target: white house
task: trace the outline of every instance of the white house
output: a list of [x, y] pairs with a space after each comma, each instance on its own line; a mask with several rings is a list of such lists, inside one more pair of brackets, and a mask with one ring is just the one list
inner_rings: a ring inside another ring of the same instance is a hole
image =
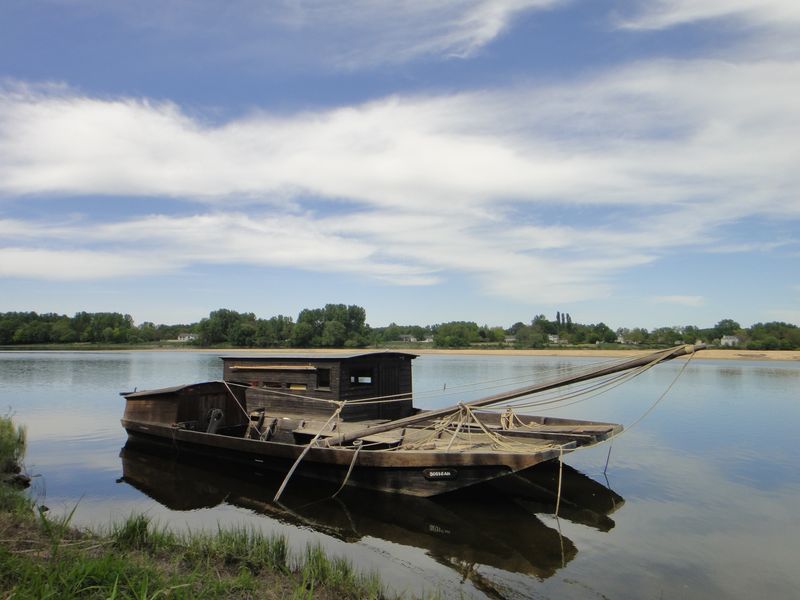
[[731, 347], [740, 345], [740, 340], [738, 336], [730, 335], [724, 335], [720, 340], [720, 346], [726, 346]]

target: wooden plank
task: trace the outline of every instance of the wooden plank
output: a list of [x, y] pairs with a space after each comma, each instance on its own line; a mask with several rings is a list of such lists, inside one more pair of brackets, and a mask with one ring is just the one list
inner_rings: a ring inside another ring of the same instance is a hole
[[317, 367], [310, 365], [232, 365], [228, 368], [233, 371], [251, 371], [249, 370], [258, 371], [316, 371]]

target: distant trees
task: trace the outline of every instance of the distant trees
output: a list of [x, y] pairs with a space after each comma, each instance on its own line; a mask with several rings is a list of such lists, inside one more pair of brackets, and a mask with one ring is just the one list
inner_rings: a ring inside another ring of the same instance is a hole
[[370, 328], [370, 343], [373, 345], [378, 345], [395, 342], [419, 342], [432, 341], [433, 335], [433, 328], [430, 326], [406, 325], [399, 325], [393, 322], [385, 327], [378, 327]]
[[699, 340], [712, 345], [719, 345], [724, 336], [731, 336], [734, 340], [731, 345], [742, 348], [768, 350], [773, 349], [800, 349], [800, 328], [792, 324], [781, 322], [757, 323], [749, 328], [742, 328], [739, 323], [731, 319], [723, 319], [711, 328], [699, 328], [695, 326], [671, 327], [662, 327], [649, 332], [645, 329], [619, 329], [617, 333], [626, 343], [650, 345], [671, 345], [677, 342], [694, 343]]
[[772, 322], [768, 323], [757, 323], [747, 330], [742, 332], [745, 334], [744, 344], [746, 348], [751, 349], [782, 350], [787, 350], [800, 349], [800, 328], [794, 325], [783, 322]]
[[356, 305], [328, 304], [324, 308], [304, 309], [300, 312], [296, 323], [289, 317], [280, 315], [266, 319], [257, 319], [253, 313], [240, 313], [227, 309], [219, 309], [210, 313], [208, 318], [201, 320], [198, 326], [201, 344], [206, 346], [226, 344], [243, 347], [362, 347], [369, 344], [369, 332], [366, 323], [366, 310]]
[[517, 322], [507, 329], [478, 324], [472, 321], [455, 321], [429, 326], [391, 324], [381, 328], [370, 328], [366, 323], [366, 309], [356, 305], [328, 304], [323, 307], [300, 310], [296, 323], [290, 316], [278, 315], [263, 320], [252, 313], [243, 313], [223, 308], [211, 312], [208, 317], [194, 324], [158, 325], [148, 321], [136, 326], [131, 315], [112, 312], [89, 313], [80, 311], [72, 317], [53, 313], [19, 312], [0, 313], [0, 346], [83, 343], [132, 344], [174, 340], [182, 333], [197, 333], [197, 344], [206, 346], [267, 347], [341, 347], [354, 348], [401, 342], [432, 340], [436, 347], [445, 348], [467, 347], [474, 344], [505, 344], [507, 338], [513, 338], [513, 344], [520, 348], [539, 348], [555, 344], [578, 345], [619, 343], [647, 347], [671, 346], [677, 343], [693, 343], [699, 340], [717, 346], [726, 335], [725, 342], [739, 348], [773, 350], [800, 350], [800, 327], [784, 322], [757, 323], [746, 329], [732, 319], [722, 319], [712, 327], [681, 326], [661, 327], [651, 330], [643, 328], [623, 328], [613, 331], [605, 323], [589, 324], [574, 323], [569, 314], [558, 311], [553, 322], [540, 313], [528, 323]]
[[73, 318], [53, 313], [40, 314], [33, 312], [9, 312], [0, 314], [0, 345], [88, 342], [121, 343], [138, 340], [137, 331], [131, 316], [119, 313], [77, 313]]
[[445, 348], [452, 348], [465, 347], [477, 342], [481, 341], [479, 326], [474, 322], [454, 321], [453, 322], [443, 323], [435, 327], [433, 335], [433, 342], [436, 347]]
[[347, 306], [343, 304], [327, 304], [324, 308], [312, 309], [305, 309], [300, 312], [297, 323], [290, 338], [293, 346], [300, 347], [363, 347], [369, 344], [369, 329], [366, 323], [366, 312], [364, 308], [354, 305]]

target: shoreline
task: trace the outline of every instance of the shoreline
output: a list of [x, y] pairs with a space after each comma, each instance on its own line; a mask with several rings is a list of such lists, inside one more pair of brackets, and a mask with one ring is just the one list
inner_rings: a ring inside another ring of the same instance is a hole
[[[467, 349], [409, 349], [409, 351], [421, 354], [473, 354], [521, 356], [552, 356], [575, 357], [604, 357], [619, 358], [632, 357], [657, 350], [652, 350], [578, 349]], [[757, 350], [721, 349], [713, 348], [702, 350], [695, 354], [694, 360], [741, 360], [764, 361], [800, 361], [800, 350]]]
[[[29, 347], [17, 348], [5, 346], [0, 349], [0, 353], [7, 352], [178, 352], [213, 353], [224, 355], [240, 353], [251, 354], [327, 354], [338, 353], [388, 351], [404, 352], [422, 355], [436, 354], [445, 355], [527, 356], [626, 358], [657, 351], [659, 349], [615, 349], [569, 348], [522, 349], [506, 348], [462, 348], [452, 349], [403, 347], [365, 348], [210, 348], [178, 347], [127, 348], [91, 347], [75, 348], [65, 347], [33, 348]], [[698, 352], [694, 357], [695, 360], [735, 360], [758, 361], [800, 361], [800, 350], [757, 350], [708, 348]]]

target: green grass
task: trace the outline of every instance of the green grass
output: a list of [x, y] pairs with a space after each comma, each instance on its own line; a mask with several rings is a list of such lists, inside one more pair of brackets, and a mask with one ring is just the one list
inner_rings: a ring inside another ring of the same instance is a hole
[[[292, 557], [285, 537], [278, 535], [265, 536], [253, 530], [242, 528], [206, 533], [177, 534], [154, 526], [143, 515], [134, 515], [116, 525], [104, 536], [76, 532], [68, 527], [70, 516], [55, 521], [42, 516], [30, 519], [24, 537], [10, 546], [0, 544], [0, 596], [18, 599], [101, 599], [208, 598], [212, 599], [247, 598], [333, 598], [347, 600], [382, 600], [390, 597], [375, 574], [363, 575], [357, 572], [349, 561], [341, 558], [329, 558], [319, 545], [308, 546], [304, 554]], [[29, 528], [38, 525], [34, 532]]]
[[15, 426], [10, 415], [0, 416], [0, 473], [7, 473], [12, 472], [13, 468], [20, 463], [25, 452], [26, 440], [25, 429], [21, 426]]

